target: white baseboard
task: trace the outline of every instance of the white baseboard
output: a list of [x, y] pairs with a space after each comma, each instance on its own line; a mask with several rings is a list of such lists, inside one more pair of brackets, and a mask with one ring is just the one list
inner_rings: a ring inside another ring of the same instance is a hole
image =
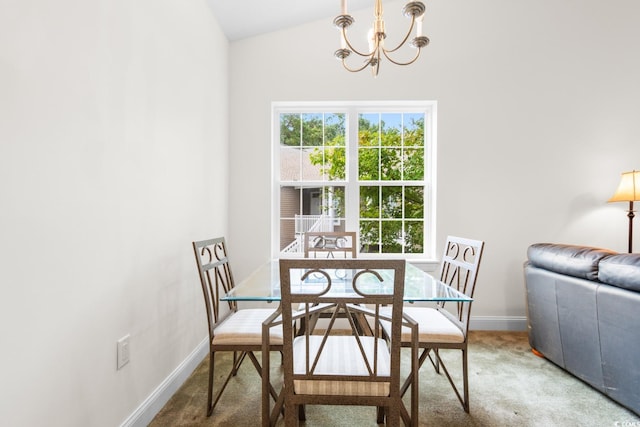
[[507, 331], [527, 331], [527, 320], [526, 316], [472, 316], [469, 326], [470, 330], [484, 330]]
[[202, 361], [207, 354], [209, 350], [208, 338], [205, 338], [192, 352], [151, 394], [121, 425], [121, 427], [146, 427]]

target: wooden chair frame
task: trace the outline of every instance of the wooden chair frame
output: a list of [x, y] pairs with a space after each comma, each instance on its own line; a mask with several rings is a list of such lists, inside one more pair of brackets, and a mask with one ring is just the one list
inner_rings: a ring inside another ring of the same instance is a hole
[[[357, 405], [374, 406], [378, 408], [378, 421], [382, 422], [386, 418], [388, 424], [398, 426], [401, 418], [406, 426], [418, 426], [418, 347], [412, 346], [411, 371], [406, 378], [406, 385], [411, 387], [411, 413], [402, 400], [400, 371], [401, 339], [403, 329], [410, 329], [416, 343], [417, 339], [417, 324], [402, 312], [403, 300], [405, 260], [323, 259], [282, 259], [280, 265], [281, 295], [281, 312], [275, 313], [264, 322], [263, 336], [268, 337], [269, 328], [282, 325], [284, 334], [283, 343], [284, 385], [272, 409], [266, 383], [263, 381], [263, 426], [274, 426], [284, 406], [285, 426], [297, 425], [299, 419], [304, 419], [304, 405], [312, 404], [331, 405]], [[350, 345], [358, 349], [350, 360], [361, 360], [367, 367], [368, 374], [354, 374], [321, 372], [321, 354], [336, 345], [343, 349]], [[309, 381], [323, 381], [333, 385], [338, 383], [347, 389], [352, 382], [381, 383], [388, 384], [389, 390], [387, 395], [354, 395], [350, 393], [339, 394], [335, 392], [300, 394], [295, 391]], [[346, 295], [332, 295], [330, 291], [333, 285], [329, 271], [335, 269], [354, 272], [351, 281], [353, 293]], [[308, 329], [300, 334], [294, 327], [296, 321], [306, 318], [306, 324], [312, 324], [312, 318], [325, 312], [331, 312], [328, 328], [319, 335]], [[383, 280], [379, 272], [393, 270], [393, 283], [390, 287], [390, 275], [386, 275], [385, 292], [365, 293], [360, 287], [360, 280], [366, 275], [373, 275], [379, 280]], [[303, 291], [299, 288], [297, 278], [293, 287], [291, 272], [297, 268], [306, 271], [301, 281], [313, 274], [324, 284], [323, 290]], [[342, 314], [351, 324], [351, 335], [334, 334], [332, 329], [337, 317]], [[294, 359], [294, 345], [305, 347], [304, 373]], [[383, 352], [389, 351], [390, 362], [388, 375], [378, 368]], [[267, 377], [269, 370], [269, 356], [263, 351], [263, 376]], [[391, 323], [391, 333], [386, 337], [381, 326], [383, 320]], [[390, 314], [385, 315], [379, 310], [383, 306], [391, 307]], [[365, 355], [365, 348], [373, 348], [373, 359]], [[303, 305], [303, 310], [292, 309]], [[266, 349], [269, 344], [267, 339], [264, 344]], [[317, 354], [312, 349], [318, 346]]]
[[[231, 290], [234, 286], [234, 281], [227, 254], [226, 243], [224, 237], [192, 242], [204, 298], [208, 324], [209, 344], [209, 370], [208, 393], [206, 410], [207, 416], [211, 416], [214, 409], [231, 378], [235, 375], [247, 356], [261, 376], [262, 370], [254, 352], [263, 351], [262, 338], [262, 322], [273, 313], [276, 309], [251, 309], [239, 310], [236, 301], [221, 302], [220, 297]], [[230, 371], [214, 398], [213, 392], [214, 380], [215, 354], [218, 352], [233, 352], [233, 363]], [[268, 351], [282, 351], [282, 343], [280, 339], [275, 339], [266, 349]], [[252, 331], [244, 330], [247, 319], [253, 324]], [[217, 333], [225, 328], [225, 337], [233, 335], [232, 339], [221, 339], [222, 335]], [[269, 392], [276, 397], [275, 390], [271, 386]], [[242, 325], [236, 321], [242, 319]]]
[[309, 258], [312, 253], [315, 259], [320, 254], [326, 254], [325, 258], [335, 258], [335, 253], [341, 253], [345, 259], [349, 256], [352, 258], [357, 258], [358, 249], [357, 232], [337, 232], [306, 232], [304, 235], [304, 258]]
[[[455, 305], [451, 311], [445, 309], [446, 302], [438, 302], [435, 310], [443, 316], [460, 330], [464, 338], [462, 342], [441, 342], [433, 340], [418, 340], [418, 345], [422, 350], [419, 357], [419, 368], [428, 357], [438, 374], [441, 367], [465, 411], [469, 413], [468, 360], [468, 333], [472, 302], [452, 302], [448, 305]], [[452, 236], [448, 235], [441, 265], [439, 279], [473, 299], [477, 280], [477, 276], [484, 248], [484, 242], [480, 241]], [[439, 354], [440, 349], [456, 349], [462, 351], [463, 390], [461, 394]], [[419, 313], [424, 310], [434, 310], [433, 308], [413, 307], [405, 307], [405, 312], [414, 318], [420, 319]], [[413, 343], [406, 339], [406, 334], [403, 334], [403, 347], [411, 347]], [[429, 328], [429, 324], [419, 324], [419, 335]], [[403, 393], [407, 390], [409, 384], [404, 384]], [[432, 349], [434, 358], [430, 354]]]

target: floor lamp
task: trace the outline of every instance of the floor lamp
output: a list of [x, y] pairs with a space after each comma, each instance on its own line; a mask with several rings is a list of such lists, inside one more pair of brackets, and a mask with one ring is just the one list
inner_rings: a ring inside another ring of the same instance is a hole
[[612, 198], [607, 201], [610, 202], [629, 202], [629, 208], [628, 212], [629, 224], [628, 247], [629, 254], [632, 252], [633, 220], [635, 213], [633, 205], [634, 201], [640, 201], [640, 171], [623, 172], [618, 188]]

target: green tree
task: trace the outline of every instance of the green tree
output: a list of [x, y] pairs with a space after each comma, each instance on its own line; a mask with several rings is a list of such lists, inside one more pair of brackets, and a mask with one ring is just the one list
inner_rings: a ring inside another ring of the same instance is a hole
[[[404, 253], [419, 253], [423, 251], [424, 224], [424, 191], [422, 186], [394, 186], [366, 185], [360, 187], [360, 239], [365, 251], [388, 253], [402, 253], [404, 248]], [[402, 128], [386, 127], [383, 120], [377, 121], [369, 119], [370, 116], [360, 115], [358, 134], [358, 177], [360, 181], [394, 181], [403, 179], [407, 181], [424, 179], [424, 118], [411, 118]], [[320, 167], [322, 172], [328, 180], [345, 180], [346, 153], [344, 135], [344, 117], [341, 119], [330, 125], [325, 124], [323, 143], [315, 146], [309, 157], [312, 164]], [[297, 128], [310, 134], [322, 125], [309, 119], [306, 127], [300, 123], [287, 123], [286, 131]]]

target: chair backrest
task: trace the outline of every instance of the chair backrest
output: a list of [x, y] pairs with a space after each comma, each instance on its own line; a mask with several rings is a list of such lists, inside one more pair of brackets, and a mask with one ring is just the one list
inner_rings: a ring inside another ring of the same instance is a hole
[[[399, 397], [400, 383], [400, 358], [405, 260], [341, 259], [280, 259], [280, 272], [282, 303], [284, 370], [284, 389], [291, 391], [304, 387], [316, 388], [309, 385], [341, 383], [342, 387], [353, 390], [369, 386], [386, 388], [392, 396]], [[311, 324], [312, 316], [322, 313], [330, 313], [331, 317], [324, 332], [318, 336], [318, 330], [312, 331], [308, 328], [302, 333], [296, 333], [294, 322], [298, 319], [304, 318], [307, 325]], [[340, 330], [339, 334], [332, 333], [338, 316], [345, 316], [352, 329], [345, 335], [344, 325], [335, 328]], [[381, 321], [392, 321], [391, 336], [384, 338]], [[295, 357], [294, 347], [307, 349], [302, 357]], [[308, 391], [301, 394], [341, 394], [335, 391], [329, 391], [312, 393]], [[391, 314], [382, 315], [381, 310], [382, 306], [391, 307]]]
[[[442, 259], [439, 279], [454, 288], [468, 296], [473, 298], [477, 280], [477, 276], [484, 248], [484, 241], [462, 238], [448, 235]], [[466, 332], [468, 329], [468, 323], [470, 315], [471, 303], [456, 303], [456, 319], [461, 322]], [[446, 303], [439, 303], [441, 307]]]
[[340, 254], [342, 258], [357, 258], [357, 232], [306, 232], [304, 238], [304, 257], [307, 258], [336, 258], [336, 254]]
[[234, 287], [234, 282], [227, 254], [226, 243], [224, 237], [211, 239], [202, 241], [196, 241], [192, 243], [198, 269], [199, 276], [203, 292], [209, 327], [210, 338], [213, 338], [213, 330], [216, 325], [226, 317], [225, 315], [237, 310], [237, 305], [235, 301], [228, 301], [228, 310], [221, 310], [220, 301], [220, 296], [225, 294]]

